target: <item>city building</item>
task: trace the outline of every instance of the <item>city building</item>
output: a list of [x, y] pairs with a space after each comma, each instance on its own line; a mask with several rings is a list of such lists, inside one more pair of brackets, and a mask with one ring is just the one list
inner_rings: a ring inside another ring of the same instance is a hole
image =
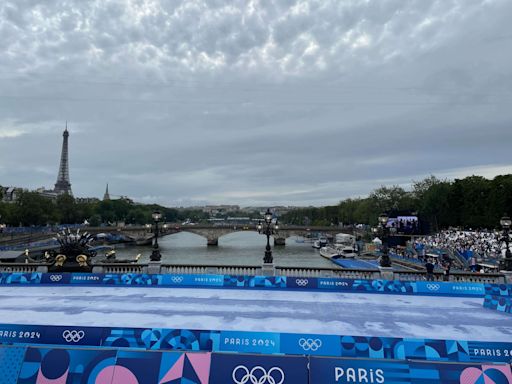
[[11, 203], [16, 202], [22, 192], [27, 191], [27, 189], [25, 189], [18, 187], [8, 186], [10, 187], [0, 187], [0, 199], [2, 202]]

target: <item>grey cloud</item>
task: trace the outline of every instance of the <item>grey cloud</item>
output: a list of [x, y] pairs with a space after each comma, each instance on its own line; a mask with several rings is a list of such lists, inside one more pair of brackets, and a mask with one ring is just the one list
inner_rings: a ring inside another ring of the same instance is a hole
[[57, 2], [5, 1], [0, 8], [0, 184], [36, 187], [55, 183], [63, 121], [70, 120], [71, 180], [76, 196], [101, 195], [107, 180], [118, 193], [146, 201], [153, 196], [164, 204], [204, 202], [315, 204], [333, 203], [345, 197], [365, 194], [385, 181], [405, 185], [428, 173], [455, 174], [469, 169], [502, 170], [511, 165], [508, 144], [511, 139], [512, 57], [509, 46], [511, 3], [505, 0], [477, 1], [434, 0], [396, 1], [233, 1], [154, 1], [143, 3], [124, 1], [65, 1]]

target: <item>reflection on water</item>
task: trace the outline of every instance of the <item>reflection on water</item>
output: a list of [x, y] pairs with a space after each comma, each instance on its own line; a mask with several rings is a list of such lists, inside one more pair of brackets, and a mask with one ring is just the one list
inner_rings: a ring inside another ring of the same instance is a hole
[[[220, 237], [218, 246], [207, 246], [206, 238], [187, 232], [182, 232], [166, 236], [159, 239], [163, 263], [205, 265], [260, 265], [263, 259], [266, 242], [266, 237], [255, 232], [236, 232]], [[273, 247], [274, 264], [278, 266], [301, 267], [333, 267], [332, 263], [319, 255], [318, 251], [312, 248], [310, 243], [299, 243], [295, 237], [291, 237], [286, 240], [286, 246]], [[117, 245], [116, 249], [118, 258], [133, 258], [136, 254], [142, 253], [141, 262], [148, 262], [152, 247], [128, 246]]]

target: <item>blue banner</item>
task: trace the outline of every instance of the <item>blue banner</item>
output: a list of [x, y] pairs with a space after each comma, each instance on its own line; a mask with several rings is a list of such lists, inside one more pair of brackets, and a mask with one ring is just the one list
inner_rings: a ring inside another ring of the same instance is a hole
[[189, 275], [185, 274], [181, 275], [171, 274], [173, 275], [162, 275], [162, 281], [161, 285], [166, 286], [172, 286], [195, 287], [222, 287], [224, 284], [224, 275]]
[[224, 282], [223, 287], [228, 288], [249, 288], [272, 289], [281, 289], [286, 288], [287, 277], [283, 276], [248, 276], [228, 275], [224, 275]]
[[70, 284], [73, 276], [77, 275], [76, 274], [64, 273], [43, 273], [41, 279], [41, 284], [56, 285]]
[[254, 353], [277, 354], [281, 353], [280, 342], [280, 333], [268, 333], [227, 331], [220, 331], [220, 343], [218, 351]]
[[390, 384], [415, 384], [424, 383], [434, 384], [438, 383], [447, 384], [481, 384], [485, 383], [502, 384], [512, 384], [512, 374], [508, 365], [487, 365], [415, 362], [399, 361], [392, 362], [388, 361], [337, 359], [310, 357], [310, 383], [319, 384], [369, 383]]
[[[102, 274], [90, 273], [72, 273], [71, 276], [70, 283], [72, 284], [89, 285], [99, 285], [104, 284], [104, 280], [106, 275]], [[65, 282], [61, 283], [65, 285]]]
[[27, 348], [23, 346], [4, 346], [0, 345], [0, 379], [2, 384], [16, 384], [20, 373]]
[[15, 285], [19, 285], [17, 284], [23, 285], [28, 284], [26, 285], [40, 284], [41, 282], [42, 273], [34, 273], [0, 273], [0, 284]]
[[344, 292], [363, 292], [368, 293], [432, 295], [482, 297], [486, 295], [503, 296], [512, 296], [512, 285], [498, 284], [466, 283], [419, 281], [399, 281], [328, 278], [311, 278], [276, 276], [203, 275], [183, 274], [112, 274], [78, 273], [3, 273], [0, 276], [0, 284], [15, 285], [36, 285], [40, 284], [49, 285], [90, 285], [103, 286], [120, 285], [124, 286], [181, 287], [194, 287], [198, 288], [211, 287], [216, 287], [240, 289], [309, 290]]
[[341, 336], [306, 334], [293, 334], [283, 333], [281, 336], [281, 347], [280, 352], [285, 354], [300, 355], [338, 356], [341, 356]]
[[111, 347], [147, 350], [223, 352], [323, 356], [354, 358], [442, 361], [449, 362], [512, 362], [512, 343], [475, 341], [353, 336], [347, 336], [261, 332], [249, 332], [152, 328], [116, 328], [27, 325], [7, 325], [0, 325], [0, 344], [56, 345], [63, 346]]
[[499, 296], [505, 296], [512, 297], [512, 284], [486, 284], [485, 287], [485, 293], [486, 295]]
[[143, 383], [250, 384], [352, 384], [359, 383], [398, 384], [512, 384], [512, 372], [509, 364], [443, 363], [401, 360], [349, 359], [295, 356], [273, 356], [265, 355], [174, 352], [125, 350], [121, 349], [27, 347], [21, 346], [0, 346], [0, 382], [4, 384], [63, 383]]
[[288, 288], [295, 289], [307, 289], [305, 290], [313, 289], [317, 289], [318, 287], [318, 279], [316, 278], [293, 277], [292, 277], [287, 277], [286, 283], [286, 287]]
[[484, 307], [502, 312], [507, 313], [512, 313], [512, 297], [502, 296], [486, 295], [484, 301]]
[[478, 283], [455, 283], [445, 282], [423, 281], [415, 282], [416, 286], [416, 292], [423, 294], [437, 295], [456, 296], [474, 296], [481, 297], [485, 295], [485, 289], [484, 284]]
[[286, 357], [253, 355], [231, 354], [213, 354], [211, 362], [210, 380], [210, 384], [224, 384], [229, 383], [242, 384], [259, 383], [264, 384], [268, 383], [281, 384], [308, 384], [308, 359], [304, 357]]

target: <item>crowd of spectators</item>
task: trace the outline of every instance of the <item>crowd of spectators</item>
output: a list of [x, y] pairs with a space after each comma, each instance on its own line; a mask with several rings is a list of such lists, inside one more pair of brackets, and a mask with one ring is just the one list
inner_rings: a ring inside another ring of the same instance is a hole
[[424, 256], [429, 249], [448, 250], [458, 254], [468, 261], [470, 268], [474, 271], [480, 268], [479, 263], [486, 262], [494, 264], [505, 255], [505, 243], [503, 240], [503, 233], [495, 231], [472, 231], [450, 230], [446, 230], [433, 235], [416, 239], [413, 246], [419, 256]]

